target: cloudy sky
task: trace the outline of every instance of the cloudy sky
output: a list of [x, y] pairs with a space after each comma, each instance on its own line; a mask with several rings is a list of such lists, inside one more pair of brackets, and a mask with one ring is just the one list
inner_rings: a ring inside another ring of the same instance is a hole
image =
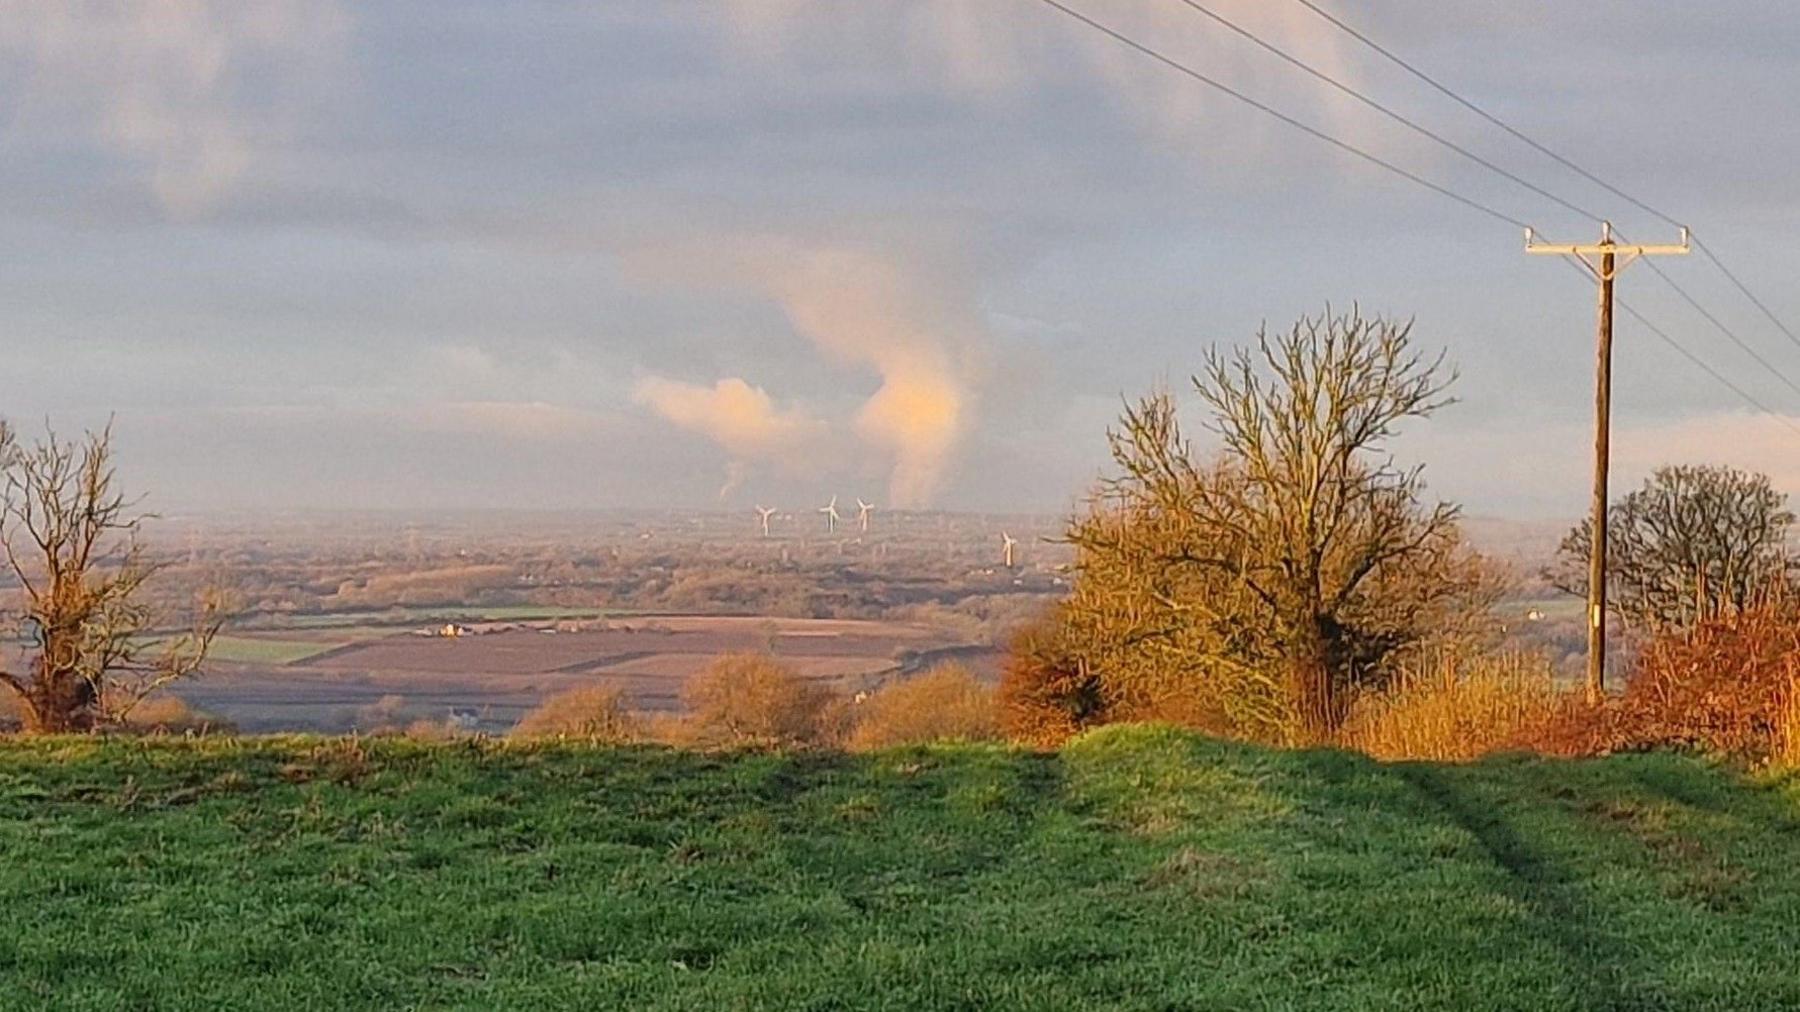
[[[1518, 231], [1375, 169], [1219, 96], [1032, 0], [628, 0], [612, 3], [180, 0], [88, 4], [0, 1], [0, 415], [73, 429], [116, 414], [128, 478], [162, 508], [592, 506], [802, 504], [835, 492], [889, 503], [994, 510], [1063, 510], [1102, 468], [1105, 429], [1122, 396], [1185, 381], [1206, 351], [1332, 304], [1416, 318], [1416, 334], [1459, 364], [1461, 403], [1407, 433], [1398, 451], [1426, 464], [1435, 490], [1484, 513], [1558, 517], [1583, 507], [1591, 398], [1593, 287], [1553, 260], [1522, 255]], [[1787, 0], [1721, 0], [1715, 3], [1399, 0], [1368, 6], [1319, 0], [1450, 84], [1641, 198], [1689, 222], [1784, 319], [1800, 322], [1800, 127], [1788, 109], [1800, 85], [1800, 23]], [[1639, 268], [1622, 283], [1627, 298], [1782, 418], [1760, 413], [1627, 320], [1621, 323], [1615, 404], [1621, 484], [1660, 460], [1728, 462], [1762, 469], [1800, 493], [1800, 397]], [[1590, 239], [1595, 225], [1380, 120], [1174, 0], [1066, 0], [1074, 6], [1289, 112], [1559, 237]], [[1221, 14], [1645, 239], [1669, 230], [1432, 93], [1289, 0], [1205, 0]], [[1800, 352], [1699, 256], [1665, 266], [1770, 363], [1800, 378]]]

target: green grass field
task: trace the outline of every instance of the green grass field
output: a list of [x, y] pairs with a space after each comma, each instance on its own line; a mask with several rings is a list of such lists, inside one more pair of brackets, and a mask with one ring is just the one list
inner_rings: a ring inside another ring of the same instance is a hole
[[271, 624], [267, 628], [320, 629], [375, 629], [390, 634], [395, 628], [447, 620], [478, 621], [514, 621], [576, 619], [594, 619], [631, 614], [619, 610], [537, 605], [493, 605], [477, 606], [398, 607], [386, 609], [283, 616], [279, 624]]
[[[276, 630], [238, 634], [224, 633], [215, 638], [207, 655], [214, 661], [270, 665], [296, 663], [348, 644], [390, 636], [431, 619], [518, 621], [601, 617], [597, 610], [532, 606], [499, 606], [491, 607], [449, 607], [438, 609], [343, 614], [327, 616], [305, 616], [289, 621], [287, 628], [315, 636], [309, 639], [282, 638]], [[370, 623], [375, 617], [384, 620], [379, 624]]]
[[207, 655], [210, 660], [227, 662], [278, 665], [297, 662], [335, 648], [352, 641], [346, 638], [342, 643], [300, 640], [288, 640], [245, 636], [219, 635], [213, 640]]
[[1382, 765], [1344, 753], [1276, 753], [1151, 727], [1098, 732], [1051, 756], [973, 746], [861, 756], [751, 755], [276, 739], [225, 742], [56, 740], [0, 742], [0, 1004], [10, 1008], [1153, 1009], [1779, 1009], [1800, 1007], [1800, 780], [1750, 779], [1688, 758], [1641, 756], [1575, 763], [1512, 759], [1470, 766]]

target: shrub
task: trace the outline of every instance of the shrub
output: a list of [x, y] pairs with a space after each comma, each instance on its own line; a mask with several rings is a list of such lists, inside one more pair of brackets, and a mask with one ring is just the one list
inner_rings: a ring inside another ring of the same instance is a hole
[[210, 714], [194, 709], [178, 696], [164, 694], [147, 698], [130, 709], [123, 720], [123, 729], [130, 732], [161, 734], [189, 734], [230, 733], [234, 730], [230, 724]]
[[[148, 697], [128, 710], [123, 722], [112, 729], [128, 733], [231, 733], [234, 729], [230, 723], [210, 714], [195, 710], [177, 696], [165, 694]], [[0, 734], [24, 731], [26, 715], [24, 705], [11, 692], [0, 692]]]
[[705, 747], [728, 746], [815, 746], [836, 744], [841, 737], [845, 709], [839, 694], [804, 679], [764, 654], [724, 655], [689, 680], [681, 694], [688, 711], [685, 730], [694, 744]]
[[1233, 699], [1202, 685], [1194, 684], [1190, 687], [1179, 685], [1167, 686], [1155, 694], [1141, 694], [1113, 701], [1108, 708], [1108, 719], [1115, 722], [1168, 725], [1198, 731], [1210, 737], [1242, 740], [1254, 738], [1232, 715]]
[[1655, 638], [1646, 646], [1623, 696], [1617, 701], [1611, 748], [1683, 747], [1695, 748], [1750, 762], [1767, 762], [1785, 747], [1783, 720], [1791, 712], [1793, 684], [1800, 673], [1800, 627], [1791, 608], [1769, 605], [1701, 622], [1687, 634], [1673, 633]]
[[1502, 748], [1563, 757], [1582, 757], [1602, 755], [1614, 750], [1617, 740], [1617, 711], [1611, 703], [1588, 704], [1584, 692], [1568, 691], [1560, 694], [1548, 712], [1539, 719], [1522, 723], [1513, 737], [1502, 743]]
[[408, 740], [427, 742], [440, 742], [453, 741], [467, 736], [468, 732], [454, 721], [448, 720], [434, 720], [427, 718], [419, 718], [411, 722], [399, 733]]
[[693, 727], [685, 715], [677, 713], [647, 713], [638, 715], [642, 741], [680, 748], [690, 747], [695, 744]]
[[1105, 722], [1107, 706], [1100, 683], [1071, 652], [1063, 648], [1064, 621], [1055, 613], [1025, 628], [1016, 636], [1009, 650], [994, 703], [1000, 728], [1010, 739], [1036, 747], [1053, 748], [1086, 729]]
[[1539, 728], [1561, 711], [1562, 695], [1556, 688], [1549, 660], [1536, 654], [1512, 653], [1463, 655], [1447, 652], [1408, 666], [1386, 691], [1365, 695], [1356, 702], [1341, 735], [1342, 744], [1381, 759], [1469, 760], [1507, 747], [1516, 747], [1529, 728]]
[[1792, 608], [1777, 602], [1703, 620], [1687, 631], [1668, 631], [1651, 639], [1640, 653], [1623, 693], [1595, 708], [1569, 700], [1551, 718], [1523, 733], [1519, 744], [1551, 755], [1593, 755], [1664, 748], [1696, 750], [1755, 765], [1781, 761], [1795, 747], [1796, 683], [1800, 678], [1800, 620]]
[[999, 731], [993, 692], [959, 664], [944, 664], [912, 678], [889, 683], [863, 701], [857, 708], [855, 727], [848, 741], [850, 749], [865, 750], [942, 741], [980, 741], [996, 739]]
[[389, 731], [403, 727], [409, 720], [409, 702], [404, 695], [386, 693], [374, 702], [356, 708], [351, 718], [351, 724], [355, 729], [366, 732]]
[[598, 742], [623, 742], [637, 740], [642, 732], [639, 722], [626, 708], [622, 692], [614, 687], [597, 684], [576, 687], [551, 696], [517, 723], [511, 733], [516, 737], [567, 738]]

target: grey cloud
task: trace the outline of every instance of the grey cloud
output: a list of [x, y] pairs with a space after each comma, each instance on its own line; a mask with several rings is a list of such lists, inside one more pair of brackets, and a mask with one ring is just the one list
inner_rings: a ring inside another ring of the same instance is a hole
[[[650, 374], [706, 385], [733, 376], [846, 429], [884, 382], [880, 362], [828, 360], [817, 347], [838, 326], [792, 312], [812, 282], [726, 278], [689, 256], [684, 285], [635, 274], [625, 259], [647, 245], [699, 249], [716, 236], [779, 235], [799, 249], [868, 249], [955, 303], [953, 332], [983, 350], [945, 366], [968, 410], [937, 473], [946, 504], [1003, 507], [1013, 495], [1055, 509], [1081, 490], [1103, 458], [1101, 431], [1119, 397], [1192, 372], [1208, 344], [1237, 341], [1331, 300], [1419, 318], [1420, 333], [1464, 364], [1463, 403], [1428, 428], [1443, 437], [1419, 453], [1469, 498], [1552, 510], [1580, 504], [1561, 466], [1456, 469], [1512, 445], [1484, 434], [1581, 428], [1590, 394], [1592, 291], [1562, 268], [1520, 256], [1517, 235], [1235, 107], [1029, 3], [995, 17], [985, 0], [774, 3], [359, 5], [313, 58], [262, 31], [188, 20], [160, 42], [110, 38], [96, 53], [134, 52], [115, 69], [54, 55], [10, 17], [0, 32], [0, 105], [34, 109], [0, 139], [0, 413], [88, 419], [119, 408], [150, 483], [243, 498], [271, 488], [324, 500], [496, 502], [539, 477], [552, 495], [595, 502], [712, 494], [730, 454], [631, 405], [633, 386]], [[1700, 5], [1397, 2], [1343, 11], [1454, 84], [1702, 229], [1786, 315], [1800, 319], [1787, 236], [1800, 213], [1784, 99], [1800, 82], [1800, 26], [1776, 0]], [[1081, 4], [1304, 114], [1566, 235], [1590, 228], [1338, 104], [1180, 7], [1093, 0]], [[1615, 214], [1623, 209], [1302, 17], [1296, 4], [1220, 0], [1218, 5], [1468, 142]], [[1736, 401], [1628, 322], [1621, 326], [1621, 438], [1671, 425], [1726, 426]], [[1786, 410], [1800, 403], [1642, 272], [1631, 274], [1625, 293], [1761, 399]], [[1767, 355], [1800, 376], [1800, 355], [1698, 261], [1669, 267]], [[109, 95], [151, 60], [151, 97], [195, 125], [156, 133], [108, 134]], [[468, 429], [471, 405], [524, 405], [518, 418], [606, 417], [632, 434], [631, 445], [579, 449], [581, 428]], [[873, 480], [853, 458], [812, 476], [750, 475], [757, 496]], [[218, 136], [242, 148], [245, 160], [184, 159], [185, 138]], [[272, 410], [228, 437], [196, 430], [213, 412]], [[382, 405], [439, 416], [436, 428], [366, 422]], [[425, 462], [438, 452], [499, 455], [456, 476]], [[80, 86], [60, 100], [34, 82], [54, 69]], [[193, 179], [192, 198], [157, 184], [159, 169]], [[228, 477], [207, 478], [188, 442], [196, 439]]]

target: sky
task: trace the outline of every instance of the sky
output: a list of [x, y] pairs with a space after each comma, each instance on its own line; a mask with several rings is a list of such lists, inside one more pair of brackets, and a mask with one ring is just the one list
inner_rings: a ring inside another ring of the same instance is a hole
[[[1458, 403], [1404, 431], [1393, 452], [1425, 467], [1431, 491], [1489, 516], [1573, 517], [1589, 495], [1594, 286], [1551, 258], [1524, 256], [1521, 233], [1226, 99], [1033, 0], [624, 0], [609, 4], [382, 0], [146, 0], [105, 5], [0, 0], [0, 412], [31, 433], [115, 422], [123, 478], [160, 510], [808, 506], [834, 494], [895, 506], [1016, 512], [1068, 510], [1106, 468], [1105, 432], [1125, 399], [1162, 386], [1183, 394], [1206, 354], [1332, 306], [1414, 320], [1415, 339], [1456, 363]], [[1791, 328], [1800, 324], [1800, 127], [1786, 107], [1800, 87], [1800, 24], [1784, 0], [1692, 4], [1318, 0], [1454, 88], [1637, 197], [1687, 222]], [[1800, 392], [1756, 362], [1640, 265], [1620, 280], [1621, 294], [1767, 409], [1752, 406], [1623, 317], [1614, 379], [1616, 489], [1660, 463], [1724, 463], [1761, 470], [1800, 494]], [[1298, 118], [1566, 241], [1594, 241], [1597, 226], [1370, 113], [1174, 0], [1065, 0], [1069, 4]], [[1334, 30], [1294, 0], [1204, 0], [1216, 12], [1545, 188], [1612, 217], [1632, 239], [1673, 241], [1670, 228], [1522, 146]], [[1800, 350], [1699, 255], [1661, 265], [1786, 377], [1800, 377]]]

